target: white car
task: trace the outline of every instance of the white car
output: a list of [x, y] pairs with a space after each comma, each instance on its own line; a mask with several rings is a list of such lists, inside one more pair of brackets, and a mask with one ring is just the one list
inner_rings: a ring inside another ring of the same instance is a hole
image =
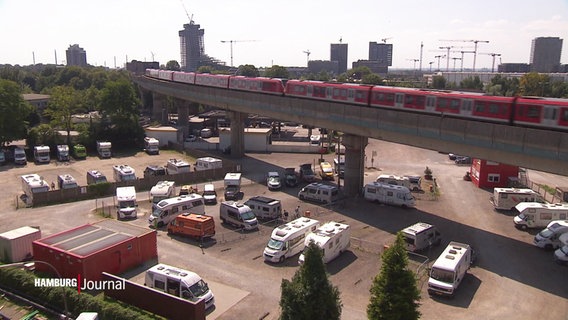
[[280, 176], [278, 172], [268, 172], [267, 179], [267, 185], [269, 190], [275, 190], [280, 189], [282, 185]]

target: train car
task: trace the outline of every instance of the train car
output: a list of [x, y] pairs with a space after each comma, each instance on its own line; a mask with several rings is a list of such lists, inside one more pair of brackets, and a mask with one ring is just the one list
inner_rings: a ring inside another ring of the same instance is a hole
[[172, 79], [174, 71], [166, 70], [159, 70], [158, 74], [158, 78], [163, 80], [172, 81]]
[[177, 71], [173, 73], [172, 81], [173, 80], [174, 82], [178, 82], [190, 84], [195, 84], [195, 80], [196, 74], [192, 72], [183, 72]]
[[282, 95], [284, 92], [284, 87], [283, 83], [281, 79], [260, 77], [253, 77], [235, 76], [231, 76], [229, 82], [229, 89], [239, 90], [259, 92]]
[[159, 69], [146, 69], [146, 73], [145, 71], [146, 76], [152, 77], [155, 78], [159, 78]]
[[533, 97], [521, 97], [516, 100], [515, 109], [514, 122], [519, 125], [541, 127], [564, 130], [568, 130], [568, 100], [564, 99]]
[[220, 75], [222, 74], [217, 75], [206, 73], [197, 73], [195, 79], [195, 85], [209, 86], [223, 88], [228, 88], [229, 78], [232, 76], [228, 75]]
[[372, 86], [351, 84], [332, 83], [316, 81], [294, 80], [287, 80], [285, 91], [286, 95], [339, 102], [345, 102], [364, 105], [368, 105], [369, 101], [369, 96]]

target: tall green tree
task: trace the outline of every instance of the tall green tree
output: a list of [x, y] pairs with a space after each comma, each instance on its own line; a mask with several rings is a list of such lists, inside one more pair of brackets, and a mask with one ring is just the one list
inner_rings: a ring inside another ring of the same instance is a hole
[[362, 78], [361, 83], [366, 84], [376, 85], [380, 85], [383, 84], [383, 80], [379, 75], [375, 73], [371, 73], [371, 74], [364, 75]]
[[519, 87], [520, 95], [529, 96], [550, 97], [552, 90], [551, 84], [551, 80], [549, 76], [545, 74], [540, 74], [535, 72], [531, 72], [526, 74], [521, 77]]
[[483, 88], [483, 84], [480, 79], [478, 75], [474, 77], [468, 77], [460, 81], [460, 88], [464, 89], [477, 90], [482, 90]]
[[446, 79], [442, 76], [433, 76], [432, 81], [432, 88], [437, 89], [445, 89], [446, 87]]
[[266, 69], [264, 77], [275, 78], [288, 79], [289, 77], [289, 73], [287, 69], [285, 67], [277, 65], [273, 65], [273, 66], [267, 69]]
[[77, 99], [78, 95], [73, 88], [69, 86], [59, 86], [52, 88], [49, 103], [44, 113], [49, 116], [51, 125], [56, 128], [59, 128], [67, 132], [67, 144], [71, 145], [70, 132], [73, 128], [72, 120], [72, 116], [78, 108], [78, 103], [79, 99]]
[[364, 66], [360, 66], [355, 68], [347, 70], [346, 74], [349, 80], [355, 82], [353, 81], [358, 81], [371, 74], [372, 74], [372, 72], [368, 67]]
[[368, 319], [375, 320], [379, 319], [384, 320], [410, 320], [420, 318], [419, 306], [420, 292], [417, 287], [416, 279], [413, 272], [407, 269], [408, 259], [403, 234], [399, 232], [393, 245], [384, 251], [382, 255], [382, 264], [380, 273], [374, 278], [372, 286], [370, 290], [371, 294], [370, 302], [367, 307], [367, 313]]
[[295, 274], [291, 281], [283, 279], [281, 285], [281, 295], [280, 306], [282, 310], [280, 317], [281, 320], [331, 320], [340, 319], [342, 306], [340, 298], [340, 293], [337, 287], [333, 286], [329, 280], [326, 272], [321, 249], [312, 242], [304, 251], [304, 263]]
[[126, 80], [120, 79], [120, 80], [107, 82], [104, 89], [101, 91], [100, 100], [100, 108], [102, 112], [104, 120], [111, 120], [102, 122], [107, 126], [101, 129], [112, 135], [108, 138], [112, 140], [133, 141], [137, 141], [142, 140], [143, 132], [138, 122], [138, 99], [134, 89], [132, 83]]
[[260, 74], [257, 68], [253, 65], [246, 64], [248, 65], [243, 65], [239, 66], [237, 71], [237, 75], [249, 77], [258, 77]]
[[0, 79], [0, 146], [3, 146], [15, 140], [26, 138], [28, 124], [26, 120], [32, 111], [33, 107], [24, 101], [21, 92], [20, 86], [15, 82], [8, 80]]
[[179, 71], [181, 70], [180, 64], [175, 60], [171, 60], [167, 62], [165, 68], [166, 66], [166, 70]]

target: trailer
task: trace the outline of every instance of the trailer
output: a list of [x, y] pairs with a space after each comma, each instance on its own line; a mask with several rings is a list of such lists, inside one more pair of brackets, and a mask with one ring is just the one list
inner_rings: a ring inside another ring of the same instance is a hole
[[432, 246], [441, 244], [441, 235], [435, 226], [427, 223], [419, 222], [403, 229], [402, 233], [405, 239], [406, 247], [407, 251], [419, 251]]
[[277, 227], [273, 230], [271, 236], [263, 253], [265, 261], [282, 263], [287, 258], [294, 256], [304, 250], [305, 246], [305, 239], [310, 233], [315, 231], [321, 225], [319, 221], [305, 217], [302, 217]]
[[225, 189], [224, 194], [225, 200], [233, 199], [236, 200], [240, 192], [241, 182], [241, 173], [227, 173], [225, 176], [224, 181], [224, 185]]
[[22, 188], [26, 196], [26, 203], [32, 206], [33, 202], [33, 198], [34, 194], [44, 192], [48, 192], [50, 188], [47, 182], [41, 177], [37, 174], [30, 174], [21, 176]]
[[415, 199], [412, 194], [408, 188], [403, 186], [383, 183], [377, 182], [372, 182], [365, 185], [364, 188], [364, 197], [366, 200], [391, 205], [397, 205], [403, 207], [415, 207]]
[[114, 165], [113, 168], [113, 173], [115, 182], [131, 181], [136, 180], [135, 171], [134, 169], [127, 165]]
[[137, 207], [138, 205], [136, 201], [136, 191], [134, 186], [129, 186], [125, 187], [116, 187], [117, 213], [117, 219], [119, 220], [127, 218], [137, 218]]

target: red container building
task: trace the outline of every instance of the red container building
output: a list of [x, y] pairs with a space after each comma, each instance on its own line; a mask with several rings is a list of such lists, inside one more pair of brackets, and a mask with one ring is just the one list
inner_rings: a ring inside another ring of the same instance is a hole
[[478, 188], [484, 188], [507, 187], [510, 179], [511, 178], [517, 179], [519, 170], [518, 166], [509, 165], [486, 160], [477, 159], [473, 159], [470, 171], [471, 180]]
[[[44, 261], [54, 266], [63, 278], [77, 278], [79, 274], [82, 280], [100, 280], [102, 271], [117, 275], [135, 267], [147, 261], [157, 258], [157, 236], [156, 231], [113, 220], [103, 220], [93, 224], [89, 224], [65, 231], [56, 234], [33, 242], [33, 250], [34, 260]], [[36, 270], [53, 274], [53, 270], [43, 264], [36, 264]]]

